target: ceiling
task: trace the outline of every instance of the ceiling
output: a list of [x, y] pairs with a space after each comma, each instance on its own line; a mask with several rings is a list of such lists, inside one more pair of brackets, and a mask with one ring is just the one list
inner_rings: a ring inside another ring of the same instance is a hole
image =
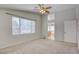
[[[2, 4], [1, 3], [0, 8], [7, 8], [16, 10], [27, 11], [39, 13], [39, 11], [34, 7], [38, 7], [38, 5], [36, 4]], [[52, 12], [56, 12], [64, 10], [71, 8], [75, 8], [77, 4], [76, 5], [74, 4], [47, 4], [44, 6], [49, 6], [53, 7], [49, 10]]]

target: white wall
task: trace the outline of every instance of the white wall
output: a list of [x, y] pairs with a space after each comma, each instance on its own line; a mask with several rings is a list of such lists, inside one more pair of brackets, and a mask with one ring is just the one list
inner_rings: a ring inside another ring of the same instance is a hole
[[[54, 19], [56, 20], [54, 20], [55, 24], [55, 40], [60, 41], [64, 41], [64, 21], [69, 20], [76, 20], [76, 9], [74, 8], [69, 8], [71, 9], [67, 9], [62, 11], [56, 12], [54, 13], [55, 17]], [[43, 15], [42, 18], [42, 36], [45, 37], [47, 36], [48, 29], [47, 31], [48, 27], [47, 29], [48, 24], [47, 21], [48, 23], [47, 18], [48, 20], [47, 15]]]
[[79, 7], [76, 8], [76, 13], [77, 25], [77, 36], [78, 48], [79, 50]]
[[69, 20], [76, 20], [75, 9], [76, 8], [70, 8], [72, 9], [68, 9], [58, 12], [55, 13], [55, 40], [62, 41], [64, 41], [64, 21]]
[[48, 15], [42, 15], [42, 38], [47, 38], [48, 26], [48, 22], [47, 24], [48, 20]]
[[[43, 15], [42, 18], [42, 19], [41, 21], [41, 16], [37, 14], [26, 12], [17, 11], [13, 10], [4, 10], [0, 9], [0, 37], [1, 35], [0, 40], [0, 48], [2, 48], [16, 44], [26, 41], [26, 42], [31, 40], [41, 38], [41, 35], [43, 37], [47, 37], [47, 28], [48, 30], [47, 25], [48, 27], [47, 20], [47, 15]], [[27, 34], [23, 35], [13, 36], [11, 30], [11, 16], [4, 13], [8, 12], [16, 15], [22, 16], [26, 18], [35, 19], [37, 20], [37, 30], [35, 34], [32, 34], [26, 35]], [[76, 12], [74, 8], [70, 8], [72, 9], [68, 9], [60, 12], [56, 12], [55, 15], [55, 40], [62, 41], [64, 41], [64, 21], [67, 20], [75, 20], [76, 18], [76, 17], [75, 13], [76, 15], [75, 11]], [[42, 29], [41, 27], [42, 25]]]
[[[2, 48], [6, 47], [20, 43], [25, 42], [27, 42], [31, 40], [40, 38], [41, 36], [41, 16], [37, 14], [26, 12], [17, 11], [13, 10], [8, 10], [0, 9], [0, 48]], [[17, 15], [22, 16], [26, 18], [35, 19], [37, 22], [37, 27], [36, 28], [37, 30], [35, 34], [30, 34], [26, 35], [28, 34], [21, 35], [13, 36], [11, 30], [12, 30], [11, 21], [11, 16], [6, 14], [6, 12], [11, 13]]]

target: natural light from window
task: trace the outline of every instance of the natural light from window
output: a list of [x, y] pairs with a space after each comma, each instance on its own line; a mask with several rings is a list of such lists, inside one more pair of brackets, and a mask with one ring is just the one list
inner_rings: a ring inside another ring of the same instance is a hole
[[12, 33], [13, 35], [24, 34], [35, 33], [35, 25], [36, 21], [23, 18], [14, 16], [12, 16]]

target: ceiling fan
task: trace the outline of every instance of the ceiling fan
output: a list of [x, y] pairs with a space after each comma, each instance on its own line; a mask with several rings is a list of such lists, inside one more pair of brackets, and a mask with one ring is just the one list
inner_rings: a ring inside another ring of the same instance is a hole
[[41, 14], [49, 14], [50, 13], [49, 9], [53, 8], [50, 6], [46, 6], [43, 4], [39, 4], [37, 5], [39, 6], [34, 8], [38, 9]]

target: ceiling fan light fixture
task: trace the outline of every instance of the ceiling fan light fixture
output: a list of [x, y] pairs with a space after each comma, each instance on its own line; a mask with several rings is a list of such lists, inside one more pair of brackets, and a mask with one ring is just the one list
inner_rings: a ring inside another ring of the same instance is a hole
[[49, 9], [52, 8], [51, 6], [47, 7], [43, 5], [39, 4], [38, 3], [39, 8], [39, 12], [42, 14], [49, 14], [50, 13]]
[[42, 9], [41, 8], [40, 13], [45, 14], [47, 13], [46, 10]]

